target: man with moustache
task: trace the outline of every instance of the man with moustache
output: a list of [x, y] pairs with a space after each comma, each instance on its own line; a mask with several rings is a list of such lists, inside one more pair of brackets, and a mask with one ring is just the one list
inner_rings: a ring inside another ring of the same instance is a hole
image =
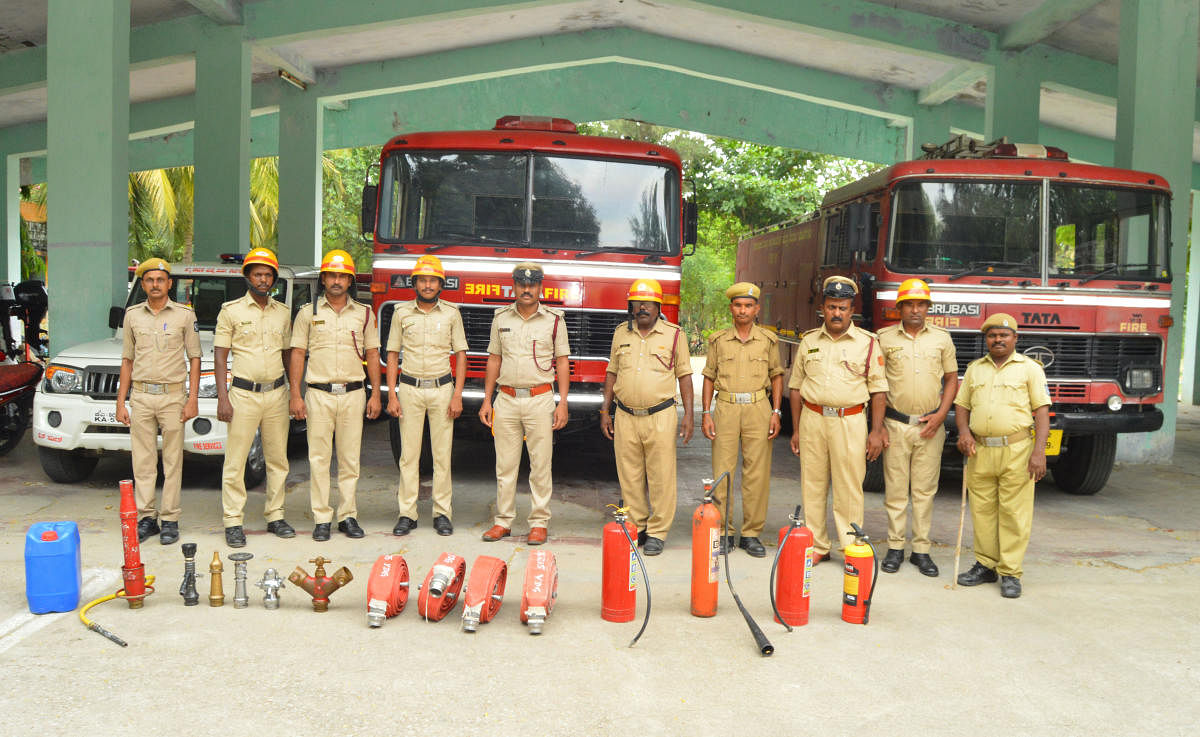
[[[131, 454], [139, 519], [138, 536], [140, 543], [159, 532], [162, 545], [174, 543], [179, 539], [184, 423], [197, 415], [201, 349], [194, 311], [168, 298], [171, 285], [170, 264], [161, 258], [151, 258], [140, 264], [135, 273], [148, 300], [129, 307], [124, 316], [122, 358], [116, 401], [116, 419], [130, 428]], [[156, 512], [155, 506], [158, 451], [158, 434], [162, 435], [163, 484], [161, 506]]]
[[[676, 431], [686, 445], [693, 435], [693, 392], [687, 341], [680, 327], [661, 318], [662, 287], [655, 279], [638, 279], [631, 284], [626, 298], [631, 320], [616, 329], [613, 336], [600, 416], [602, 434], [613, 442], [622, 498], [636, 527], [644, 555], [655, 556], [662, 553], [676, 510]], [[674, 410], [676, 382], [684, 409], [682, 421], [677, 423]], [[618, 411], [613, 418], [610, 408], [614, 403]]]
[[[440, 299], [446, 276], [440, 259], [432, 254], [418, 257], [410, 276], [416, 299], [396, 305], [392, 315], [387, 345], [388, 413], [399, 419], [401, 438], [400, 481], [398, 493], [399, 517], [392, 534], [402, 537], [418, 526], [416, 510], [420, 479], [419, 466], [425, 421], [428, 416], [433, 464], [433, 526], [438, 535], [447, 536], [453, 533], [451, 505], [451, 479], [450, 464], [454, 420], [462, 413], [462, 393], [465, 381], [467, 344], [461, 314], [456, 306]], [[454, 355], [454, 373], [450, 373], [449, 355]]]
[[[551, 467], [554, 431], [566, 426], [568, 418], [567, 397], [569, 386], [569, 348], [564, 317], [561, 312], [540, 303], [544, 269], [537, 263], [518, 263], [512, 272], [515, 300], [513, 304], [497, 309], [492, 321], [485, 378], [484, 398], [479, 413], [480, 420], [493, 431], [496, 459], [497, 499], [494, 525], [481, 536], [485, 542], [494, 542], [510, 535], [516, 511], [515, 498], [518, 469], [523, 441], [530, 458], [529, 482], [531, 498], [527, 543], [532, 546], [546, 543], [550, 516], [549, 503], [552, 491]], [[555, 406], [553, 392], [556, 379], [560, 400]], [[492, 398], [497, 388], [501, 391], [493, 403]]]
[[[247, 545], [242, 521], [246, 492], [244, 473], [247, 456], [256, 432], [260, 434], [267, 475], [264, 516], [267, 521], [267, 531], [281, 538], [293, 538], [296, 532], [284, 519], [285, 482], [288, 474], [287, 443], [289, 424], [285, 370], [290, 352], [291, 322], [288, 306], [270, 296], [278, 275], [278, 262], [274, 253], [267, 248], [255, 248], [243, 260], [242, 270], [248, 291], [239, 299], [224, 303], [218, 315], [214, 338], [214, 375], [216, 386], [218, 420], [228, 423], [222, 482], [223, 522], [226, 542], [230, 547], [239, 548]], [[233, 352], [233, 376], [227, 388], [228, 359]]]
[[[766, 551], [759, 537], [764, 526], [769, 497], [771, 461], [771, 441], [779, 434], [783, 370], [779, 355], [776, 335], [755, 324], [760, 308], [760, 288], [752, 283], [738, 282], [724, 292], [730, 303], [733, 326], [714, 334], [709, 338], [702, 390], [702, 432], [712, 443], [712, 467], [714, 478], [727, 470], [730, 480], [714, 489], [714, 502], [724, 515], [726, 494], [731, 485], [740, 443], [742, 456], [742, 505], [743, 519], [739, 546], [753, 557], [765, 557]], [[722, 551], [731, 550], [734, 537], [722, 535]]]
[[[793, 364], [789, 384], [793, 429], [791, 448], [801, 459], [802, 494], [806, 523], [813, 533], [812, 563], [829, 560], [832, 542], [827, 530], [827, 500], [832, 479], [835, 533], [842, 549], [854, 541], [850, 523], [863, 525], [863, 481], [867, 461], [877, 459], [888, 442], [883, 422], [888, 387], [884, 369], [884, 358], [874, 335], [852, 324], [853, 300], [858, 292], [856, 284], [844, 276], [831, 276], [822, 283], [822, 326], [803, 334]], [[872, 429], [869, 434], [864, 409], [869, 404]]]

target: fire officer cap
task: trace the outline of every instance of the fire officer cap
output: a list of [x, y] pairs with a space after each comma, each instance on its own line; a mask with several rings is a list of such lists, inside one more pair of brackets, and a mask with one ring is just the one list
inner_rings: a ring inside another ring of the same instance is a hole
[[754, 284], [749, 282], [738, 282], [729, 287], [725, 292], [725, 296], [731, 301], [738, 298], [750, 298], [758, 301], [761, 294], [761, 288]]
[[242, 272], [245, 276], [249, 267], [255, 264], [261, 264], [270, 267], [277, 276], [278, 274], [278, 261], [276, 256], [270, 249], [262, 248], [255, 248], [250, 251], [243, 260]]
[[524, 262], [516, 265], [512, 272], [512, 277], [514, 282], [527, 284], [540, 283], [543, 281], [543, 270], [540, 264], [529, 262]]
[[135, 272], [135, 277], [140, 280], [143, 275], [150, 271], [159, 270], [164, 271], [169, 278], [171, 271], [171, 265], [165, 260], [157, 257], [148, 259], [140, 263]]
[[907, 279], [901, 284], [898, 290], [896, 302], [897, 305], [904, 301], [928, 301], [932, 302], [930, 288], [922, 279]]
[[1004, 313], [996, 313], [989, 316], [984, 322], [981, 327], [981, 332], [986, 334], [989, 329], [994, 328], [1002, 328], [1017, 332], [1017, 321], [1011, 315]]
[[823, 283], [822, 290], [822, 296], [839, 299], [851, 299], [858, 294], [858, 288], [854, 281], [846, 277], [837, 275], [828, 277]]
[[437, 256], [430, 254], [419, 256], [410, 275], [413, 280], [419, 276], [432, 276], [441, 279], [444, 284], [445, 280], [445, 274], [444, 269], [440, 260]]
[[651, 279], [638, 279], [633, 282], [628, 290], [627, 301], [631, 302], [636, 301], [646, 301], [659, 303], [661, 305], [663, 301], [662, 290], [661, 286], [657, 280]]
[[325, 255], [320, 267], [320, 272], [338, 273], [347, 274], [353, 277], [356, 273], [354, 259], [348, 252], [340, 249], [335, 249], [330, 251]]

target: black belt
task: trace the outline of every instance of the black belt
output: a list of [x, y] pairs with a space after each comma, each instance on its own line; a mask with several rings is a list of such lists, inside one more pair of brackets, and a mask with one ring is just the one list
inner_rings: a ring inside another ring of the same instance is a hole
[[333, 394], [343, 394], [361, 389], [364, 385], [364, 381], [355, 381], [357, 382], [339, 383], [307, 383], [307, 387], [316, 389]]
[[412, 386], [420, 388], [437, 388], [453, 381], [453, 376], [450, 372], [440, 377], [433, 379], [420, 379], [402, 374], [398, 377], [400, 382]]
[[904, 424], [913, 425], [917, 425], [921, 424], [919, 419], [925, 415], [908, 415], [895, 410], [890, 406], [885, 407], [885, 417], [895, 420]]
[[672, 398], [664, 401], [651, 407], [643, 409], [632, 409], [623, 404], [619, 399], [615, 399], [615, 403], [618, 408], [634, 416], [649, 416], [674, 406], [676, 401]]
[[232, 378], [231, 383], [233, 387], [253, 392], [264, 392], [271, 391], [277, 388], [285, 385], [287, 381], [285, 376], [281, 376], [272, 382], [261, 383], [257, 383], [237, 377]]

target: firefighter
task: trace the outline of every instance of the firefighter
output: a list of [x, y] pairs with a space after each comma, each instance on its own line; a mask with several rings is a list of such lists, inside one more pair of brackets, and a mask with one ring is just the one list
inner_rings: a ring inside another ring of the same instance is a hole
[[[779, 434], [783, 370], [779, 355], [776, 335], [755, 324], [760, 308], [760, 288], [752, 283], [738, 282], [724, 292], [730, 303], [733, 326], [713, 334], [709, 338], [702, 390], [702, 432], [712, 443], [712, 466], [714, 477], [725, 471], [730, 471], [730, 480], [713, 491], [718, 510], [724, 511], [726, 490], [730, 487], [740, 445], [742, 457], [742, 505], [743, 519], [738, 546], [754, 557], [763, 557], [767, 554], [759, 536], [764, 526], [768, 503], [771, 462], [771, 441]], [[731, 549], [733, 535], [722, 536], [722, 550]]]
[[[246, 500], [244, 477], [246, 460], [256, 432], [260, 434], [267, 475], [266, 497], [264, 511], [268, 532], [282, 538], [295, 537], [295, 531], [284, 519], [285, 482], [288, 474], [287, 439], [289, 429], [287, 380], [285, 376], [291, 338], [291, 321], [288, 306], [270, 296], [278, 275], [278, 262], [274, 253], [267, 248], [255, 248], [243, 259], [242, 271], [247, 285], [247, 293], [239, 299], [224, 303], [218, 315], [214, 338], [214, 362], [218, 420], [229, 423], [222, 479], [223, 522], [227, 545], [238, 548], [246, 545], [242, 516]], [[233, 355], [232, 388], [226, 388], [227, 365], [231, 351]]]
[[[680, 327], [661, 318], [662, 292], [660, 284], [654, 279], [638, 279], [631, 284], [627, 296], [630, 321], [614, 330], [600, 416], [602, 434], [613, 442], [622, 498], [629, 509], [629, 517], [639, 529], [638, 536], [645, 555], [654, 556], [662, 552], [676, 510], [676, 433], [686, 445], [692, 437], [694, 418], [690, 360], [686, 338]], [[677, 422], [674, 410], [676, 383], [683, 406], [682, 421]], [[610, 408], [615, 404], [617, 411], [613, 418]]]
[[[465, 380], [467, 344], [461, 314], [455, 305], [440, 299], [446, 278], [440, 259], [433, 255], [421, 255], [409, 276], [416, 299], [396, 305], [392, 315], [387, 344], [388, 413], [399, 419], [401, 439], [400, 480], [398, 492], [399, 517], [392, 533], [399, 536], [406, 535], [418, 526], [416, 510], [420, 479], [419, 466], [425, 421], [428, 416], [433, 464], [433, 527], [440, 536], [452, 535], [451, 486], [450, 462], [454, 420], [462, 413], [462, 393]], [[448, 358], [453, 353], [454, 373], [450, 372]], [[399, 357], [403, 356], [403, 373], [399, 373]]]
[[[191, 309], [170, 299], [171, 279], [170, 264], [161, 258], [152, 258], [140, 263], [135, 273], [148, 299], [129, 307], [124, 316], [122, 358], [116, 402], [116, 419], [130, 428], [131, 457], [139, 517], [138, 528], [139, 543], [159, 532], [161, 544], [168, 545], [179, 540], [184, 423], [197, 415], [201, 351], [195, 314]], [[161, 505], [156, 514], [155, 495], [158, 454], [158, 434], [162, 435], [163, 483]]]
[[996, 582], [999, 574], [1001, 593], [1007, 599], [1021, 596], [1022, 563], [1031, 531], [1035, 485], [1046, 473], [1046, 442], [1049, 432], [1049, 392], [1043, 368], [1036, 360], [1016, 352], [1017, 321], [1009, 314], [999, 313], [989, 316], [981, 326], [988, 354], [969, 363], [956, 402], [957, 449], [968, 459], [964, 470], [971, 503], [976, 563], [957, 578], [958, 585], [969, 586]]
[[[380, 413], [379, 337], [372, 310], [352, 298], [356, 271], [351, 254], [337, 248], [326, 254], [320, 267], [320, 285], [324, 292], [313, 304], [303, 306], [296, 315], [292, 335], [291, 350], [289, 372], [291, 417], [306, 420], [310, 476], [310, 498], [314, 521], [313, 540], [328, 541], [335, 511], [330, 505], [330, 460], [335, 440], [337, 453], [339, 504], [336, 511], [339, 531], [351, 538], [362, 538], [365, 533], [357, 522], [356, 489], [359, 473], [363, 415], [374, 420]], [[364, 389], [364, 361], [371, 392], [369, 400]], [[301, 394], [301, 377], [305, 376], [307, 392]]]
[[[843, 548], [855, 542], [850, 523], [863, 524], [863, 481], [867, 461], [877, 459], [888, 441], [883, 425], [887, 386], [882, 352], [874, 335], [852, 324], [853, 300], [859, 291], [854, 281], [842, 276], [831, 276], [822, 283], [822, 326], [804, 333], [796, 353], [789, 382], [793, 425], [791, 451], [801, 457], [802, 497], [807, 523], [814, 536], [812, 551], [813, 565], [830, 558], [831, 538], [827, 531], [827, 491], [832, 480], [835, 533]], [[870, 432], [865, 411], [869, 404]]]
[[911, 497], [912, 515], [912, 550], [909, 560], [923, 575], [937, 577], [940, 571], [929, 555], [932, 502], [938, 488], [942, 450], [945, 439], [944, 423], [957, 391], [958, 381], [955, 347], [947, 330], [926, 323], [926, 317], [932, 304], [930, 287], [921, 279], [908, 279], [899, 286], [896, 302], [902, 322], [883, 328], [877, 336], [884, 359], [888, 389], [884, 425], [887, 441], [883, 459], [886, 489], [885, 506], [888, 516], [888, 549], [880, 568], [887, 573], [897, 572], [903, 560], [907, 529], [907, 510]]
[[[562, 311], [540, 304], [543, 270], [539, 264], [524, 262], [512, 270], [514, 303], [496, 310], [491, 326], [485, 381], [485, 393], [479, 416], [484, 425], [492, 428], [496, 457], [497, 501], [494, 525], [481, 536], [484, 541], [495, 542], [511, 534], [512, 522], [515, 518], [515, 491], [523, 438], [530, 457], [529, 483], [531, 498], [527, 544], [538, 545], [546, 543], [552, 490], [551, 467], [554, 431], [563, 428], [568, 421], [569, 349], [565, 320]], [[556, 380], [560, 398], [556, 406], [553, 395]], [[492, 397], [497, 387], [500, 391], [493, 406]]]

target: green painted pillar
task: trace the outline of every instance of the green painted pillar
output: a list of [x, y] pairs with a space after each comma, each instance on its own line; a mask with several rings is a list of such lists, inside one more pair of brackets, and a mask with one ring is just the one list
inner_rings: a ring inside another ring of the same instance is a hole
[[1176, 325], [1169, 331], [1167, 348], [1163, 429], [1153, 434], [1121, 435], [1117, 460], [1167, 462], [1172, 457], [1180, 383], [1180, 367], [1187, 260], [1187, 241], [1194, 123], [1197, 55], [1197, 26], [1200, 21], [1200, 7], [1196, 0], [1122, 0], [1119, 32], [1118, 93], [1115, 166], [1151, 171], [1166, 177], [1173, 189], [1171, 270], [1173, 274], [1172, 311]]
[[[1184, 311], [1186, 322], [1182, 327], [1181, 338], [1183, 340], [1180, 389], [1180, 400], [1185, 403], [1200, 406], [1200, 366], [1197, 366], [1197, 341], [1200, 336], [1200, 268], [1200, 198], [1195, 190], [1191, 190], [1191, 204], [1190, 261], [1188, 265], [1186, 284], [1186, 307]], [[1178, 277], [1174, 280], [1176, 285], [1182, 285], [1185, 281]], [[1175, 206], [1181, 207], [1182, 202]]]
[[107, 316], [110, 306], [123, 304], [126, 297], [128, 245], [128, 176], [130, 0], [49, 0], [48, 11], [47, 90], [48, 280], [51, 296], [49, 332], [52, 352], [108, 334]]
[[0, 282], [15, 282], [20, 280], [19, 187], [19, 156], [0, 153]]
[[249, 183], [251, 48], [243, 39], [243, 26], [209, 26], [196, 51], [196, 72], [194, 156], [195, 163], [194, 260], [214, 260], [223, 252], [247, 252], [249, 248]]
[[279, 214], [278, 227], [279, 257], [282, 262], [301, 265], [318, 264], [322, 248], [322, 170], [323, 108], [315, 95], [287, 86], [281, 95], [279, 119]]
[[909, 131], [907, 146], [909, 159], [915, 159], [922, 155], [921, 145], [928, 143], [938, 145], [944, 143], [950, 139], [950, 112], [946, 105], [930, 106], [916, 105]]
[[1027, 53], [1001, 54], [988, 76], [985, 109], [985, 140], [989, 142], [1005, 135], [1013, 142], [1034, 143], [1038, 141], [1040, 109], [1040, 88], [1041, 80], [1038, 66]]

